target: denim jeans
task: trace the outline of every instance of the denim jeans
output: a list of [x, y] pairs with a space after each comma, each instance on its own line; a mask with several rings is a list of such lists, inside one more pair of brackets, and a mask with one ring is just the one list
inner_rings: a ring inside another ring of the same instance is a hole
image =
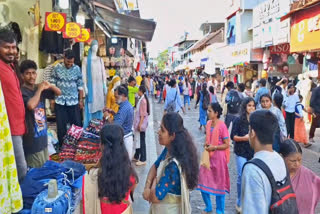
[[184, 95], [184, 106], [188, 103], [189, 108], [190, 106], [190, 96], [188, 95]]
[[244, 165], [248, 160], [246, 158], [239, 156], [236, 155], [236, 159], [237, 173], [238, 174], [237, 179], [237, 206], [240, 207], [241, 207], [241, 183], [242, 169]]
[[237, 115], [231, 114], [228, 113], [225, 118], [225, 123], [227, 127], [228, 129], [230, 125], [237, 117]]
[[160, 94], [158, 103], [161, 103], [163, 94], [163, 91], [160, 91]]

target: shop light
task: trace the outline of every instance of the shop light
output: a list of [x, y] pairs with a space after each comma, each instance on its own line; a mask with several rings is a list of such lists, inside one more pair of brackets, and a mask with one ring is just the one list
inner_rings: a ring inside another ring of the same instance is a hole
[[69, 7], [69, 0], [59, 0], [59, 7], [62, 9], [68, 9]]
[[112, 38], [111, 39], [111, 43], [113, 44], [117, 44], [118, 43], [118, 39], [114, 37]]

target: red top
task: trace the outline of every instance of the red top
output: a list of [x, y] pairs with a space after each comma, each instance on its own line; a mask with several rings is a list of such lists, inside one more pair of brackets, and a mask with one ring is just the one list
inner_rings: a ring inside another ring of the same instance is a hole
[[[106, 197], [102, 199], [100, 199], [101, 209], [101, 213], [104, 214], [120, 214], [126, 210], [130, 202], [129, 203], [129, 198], [131, 190], [131, 187], [126, 194], [125, 198], [120, 204], [110, 203]], [[134, 176], [130, 176], [130, 180], [131, 186], [132, 187], [135, 183], [135, 179]]]
[[0, 60], [0, 79], [3, 91], [5, 103], [7, 111], [11, 132], [11, 135], [16, 136], [20, 136], [24, 134], [26, 130], [25, 123], [25, 111], [24, 104], [20, 88], [20, 84], [18, 79], [14, 71], [11, 66]]

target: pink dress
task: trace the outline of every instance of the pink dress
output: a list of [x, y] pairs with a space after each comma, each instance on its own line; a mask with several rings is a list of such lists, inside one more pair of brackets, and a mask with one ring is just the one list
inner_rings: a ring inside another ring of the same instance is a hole
[[[225, 195], [226, 191], [228, 194], [230, 191], [230, 180], [228, 168], [227, 163], [227, 156], [225, 150], [217, 150], [210, 154], [210, 170], [203, 166], [200, 166], [200, 169], [197, 189], [204, 192], [214, 195]], [[219, 140], [218, 145], [222, 145], [224, 139], [229, 139], [229, 133], [226, 126], [223, 122], [219, 128]], [[212, 139], [213, 127], [210, 127], [210, 133], [206, 133], [210, 135], [210, 139]]]

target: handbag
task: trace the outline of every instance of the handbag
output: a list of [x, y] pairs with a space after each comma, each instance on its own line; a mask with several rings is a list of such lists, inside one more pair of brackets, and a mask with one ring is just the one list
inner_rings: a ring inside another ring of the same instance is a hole
[[207, 168], [208, 169], [210, 169], [210, 155], [208, 151], [206, 150], [204, 150], [202, 154], [200, 165], [201, 165]]

